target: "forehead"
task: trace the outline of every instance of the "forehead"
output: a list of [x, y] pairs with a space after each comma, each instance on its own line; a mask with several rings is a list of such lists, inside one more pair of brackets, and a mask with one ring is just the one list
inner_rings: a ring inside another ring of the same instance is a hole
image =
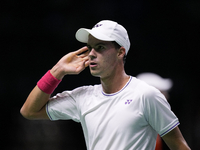
[[113, 44], [112, 41], [104, 41], [97, 39], [91, 35], [88, 36], [88, 41], [87, 45], [93, 46], [99, 44], [108, 45]]

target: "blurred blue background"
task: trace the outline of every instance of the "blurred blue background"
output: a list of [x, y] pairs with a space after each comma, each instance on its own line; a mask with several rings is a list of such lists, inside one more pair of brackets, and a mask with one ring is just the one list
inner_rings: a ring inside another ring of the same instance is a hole
[[[0, 60], [1, 67], [0, 80], [1, 108], [1, 121], [0, 125], [2, 132], [1, 149], [12, 150], [64, 150], [68, 149], [73, 150], [82, 150], [86, 149], [82, 131], [80, 124], [70, 121], [59, 121], [55, 122], [47, 121], [30, 121], [25, 119], [20, 115], [19, 111], [26, 98], [39, 79], [64, 55], [71, 51], [76, 50], [85, 45], [75, 40], [75, 32], [82, 27], [91, 28], [98, 22], [105, 19], [116, 21], [124, 26], [128, 31], [131, 43], [131, 48], [128, 54], [125, 66], [127, 74], [135, 76], [143, 72], [154, 72], [165, 78], [172, 78], [174, 85], [170, 93], [170, 104], [173, 110], [180, 120], [180, 128], [184, 137], [192, 149], [199, 149], [200, 145], [200, 136], [199, 81], [200, 74], [199, 69], [200, 31], [200, 1], [196, 0], [153, 1], [137, 0], [130, 1], [120, 0], [116, 1], [112, 0], [103, 0], [99, 1], [87, 0], [44, 0], [42, 1], [8, 0], [0, 2], [0, 29], [1, 43], [0, 47], [1, 51]], [[88, 68], [79, 75], [66, 76], [54, 93], [61, 92], [66, 89], [70, 90], [80, 85], [99, 84], [99, 79], [91, 76]], [[163, 149], [168, 149], [165, 144]]]

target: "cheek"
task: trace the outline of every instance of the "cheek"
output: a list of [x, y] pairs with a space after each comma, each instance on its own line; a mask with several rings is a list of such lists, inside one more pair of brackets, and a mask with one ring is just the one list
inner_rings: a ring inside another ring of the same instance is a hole
[[116, 58], [107, 56], [104, 58], [103, 64], [107, 67], [105, 68], [114, 67], [116, 63]]
[[110, 68], [114, 67], [117, 62], [116, 53], [115, 52], [115, 48], [114, 50], [110, 49], [112, 50], [106, 52], [98, 58], [100, 59], [98, 60], [101, 60], [102, 64], [104, 67], [104, 68], [108, 68], [112, 67]]

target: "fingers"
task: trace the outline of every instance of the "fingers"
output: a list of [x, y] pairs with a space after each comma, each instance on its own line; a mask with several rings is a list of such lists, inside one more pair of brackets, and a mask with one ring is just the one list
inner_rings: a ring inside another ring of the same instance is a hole
[[78, 72], [76, 73], [79, 73], [85, 69], [85, 68], [89, 66], [89, 60], [85, 58], [81, 60], [83, 60], [83, 62], [81, 62], [78, 66], [76, 71]]
[[87, 51], [88, 49], [86, 45], [85, 47], [83, 47], [76, 51], [75, 52], [76, 55], [79, 55]]
[[85, 63], [85, 67], [88, 67], [89, 65], [89, 61], [86, 61]]
[[80, 55], [77, 56], [80, 58], [87, 58], [88, 60], [89, 51], [86, 52]]

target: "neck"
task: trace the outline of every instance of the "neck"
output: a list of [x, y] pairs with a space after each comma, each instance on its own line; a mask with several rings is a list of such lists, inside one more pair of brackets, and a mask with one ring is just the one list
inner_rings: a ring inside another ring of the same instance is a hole
[[103, 90], [105, 93], [109, 94], [117, 92], [123, 88], [128, 81], [130, 77], [124, 72], [120, 73], [122, 74], [116, 74], [103, 79], [101, 77], [101, 85], [102, 83]]

